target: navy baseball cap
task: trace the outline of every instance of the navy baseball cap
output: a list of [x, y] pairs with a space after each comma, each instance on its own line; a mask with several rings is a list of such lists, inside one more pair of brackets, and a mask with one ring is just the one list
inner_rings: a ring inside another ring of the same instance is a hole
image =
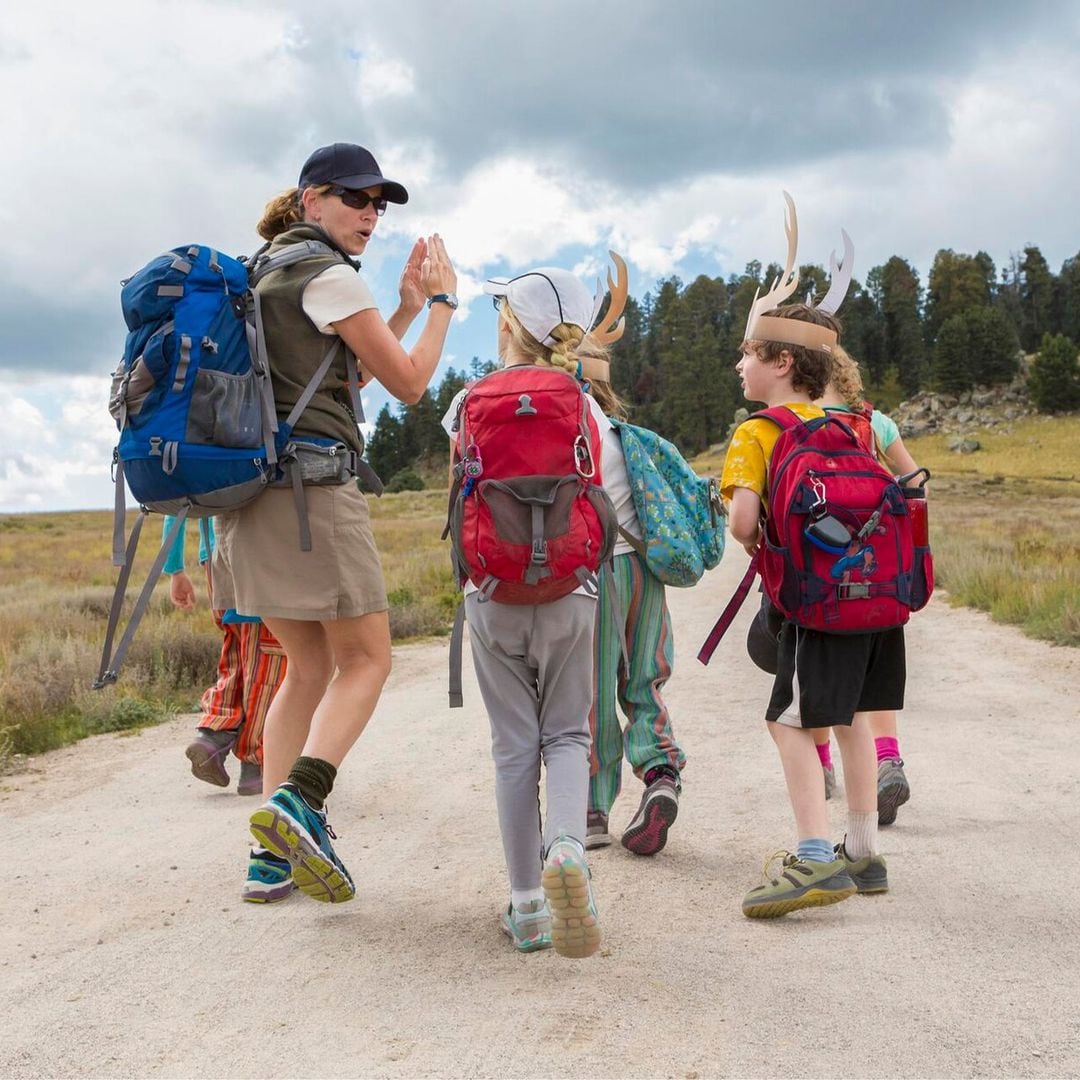
[[335, 184], [341, 187], [356, 190], [381, 185], [383, 197], [396, 204], [405, 204], [408, 200], [408, 193], [404, 186], [383, 176], [375, 158], [367, 149], [356, 144], [337, 143], [315, 150], [303, 165], [297, 185], [301, 191], [306, 187], [323, 184]]

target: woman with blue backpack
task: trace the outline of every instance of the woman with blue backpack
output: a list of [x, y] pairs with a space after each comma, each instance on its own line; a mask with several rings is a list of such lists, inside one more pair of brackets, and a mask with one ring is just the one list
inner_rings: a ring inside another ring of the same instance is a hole
[[[373, 155], [361, 146], [339, 143], [317, 149], [303, 165], [298, 184], [269, 203], [257, 229], [270, 245], [252, 259], [278, 422], [290, 430], [283, 486], [272, 486], [248, 505], [217, 517], [217, 557], [225, 562], [231, 594], [215, 596], [216, 605], [259, 616], [285, 649], [288, 672], [267, 716], [264, 740], [264, 804], [250, 818], [253, 846], [248, 875], [267, 885], [288, 880], [317, 901], [342, 902], [355, 896], [354, 882], [334, 849], [324, 807], [339, 767], [371, 716], [391, 667], [388, 603], [367, 505], [354, 477], [363, 471], [358, 383], [373, 379], [406, 404], [418, 401], [435, 372], [456, 303], [456, 274], [438, 234], [415, 244], [401, 278], [399, 308], [384, 322], [354, 260], [365, 250], [388, 203], [404, 204], [409, 197], [404, 186], [383, 176]], [[429, 315], [414, 347], [407, 352], [399, 342], [427, 300]], [[291, 249], [305, 254], [259, 276], [259, 260]]]

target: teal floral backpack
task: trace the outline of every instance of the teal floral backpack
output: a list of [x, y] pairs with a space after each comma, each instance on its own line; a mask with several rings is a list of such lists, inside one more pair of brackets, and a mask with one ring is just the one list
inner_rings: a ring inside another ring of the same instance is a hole
[[716, 567], [722, 557], [725, 543], [725, 510], [715, 479], [698, 477], [673, 444], [650, 430], [613, 419], [611, 423], [619, 433], [635, 507], [644, 537], [644, 550], [635, 542], [649, 569], [663, 584], [679, 587], [695, 586], [706, 570]]

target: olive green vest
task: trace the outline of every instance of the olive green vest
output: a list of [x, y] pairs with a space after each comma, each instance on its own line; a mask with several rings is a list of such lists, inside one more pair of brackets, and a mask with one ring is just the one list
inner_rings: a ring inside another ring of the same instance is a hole
[[[298, 400], [335, 340], [333, 336], [322, 334], [302, 309], [303, 292], [310, 281], [327, 268], [340, 264], [357, 267], [345, 253], [336, 254], [316, 255], [267, 274], [257, 285], [259, 295], [277, 416], [283, 421]], [[334, 438], [362, 454], [363, 443], [350, 403], [344, 350], [340, 350], [330, 369], [294, 426], [294, 434]], [[272, 255], [289, 245], [312, 239], [321, 241], [340, 251], [324, 230], [310, 223], [299, 223], [275, 238], [269, 250]]]

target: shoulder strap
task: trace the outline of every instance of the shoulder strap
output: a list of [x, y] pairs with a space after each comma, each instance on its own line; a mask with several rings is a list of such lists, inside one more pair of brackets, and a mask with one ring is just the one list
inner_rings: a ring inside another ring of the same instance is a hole
[[309, 239], [295, 244], [290, 244], [269, 255], [266, 244], [246, 263], [248, 271], [249, 284], [254, 288], [267, 274], [310, 258], [314, 256], [333, 256], [344, 264], [346, 260], [329, 245], [321, 241]]
[[775, 406], [770, 408], [753, 413], [748, 419], [768, 419], [784, 430], [788, 430], [806, 422], [787, 406]]
[[753, 582], [759, 571], [760, 551], [753, 556], [742, 580], [701, 647], [696, 657], [703, 665], [707, 665], [720, 642], [744, 602]]

